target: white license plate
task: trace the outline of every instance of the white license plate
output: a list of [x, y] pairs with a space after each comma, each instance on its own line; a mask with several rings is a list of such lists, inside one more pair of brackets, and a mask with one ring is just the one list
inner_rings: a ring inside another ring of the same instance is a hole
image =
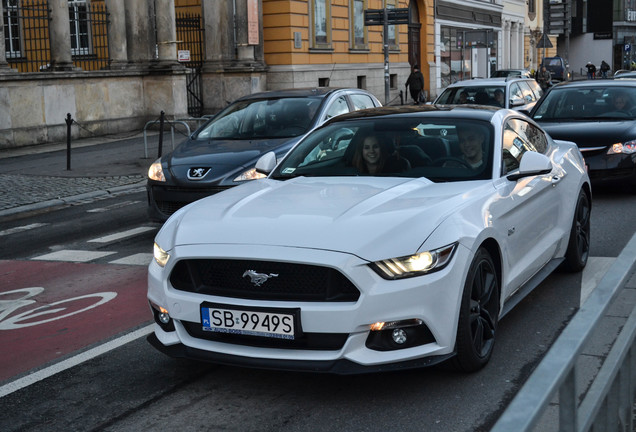
[[268, 337], [272, 338], [291, 339], [295, 339], [295, 321], [296, 313], [293, 311], [276, 311], [260, 309], [259, 310], [237, 309], [228, 308], [222, 305], [205, 304], [201, 306], [202, 327], [204, 331]]

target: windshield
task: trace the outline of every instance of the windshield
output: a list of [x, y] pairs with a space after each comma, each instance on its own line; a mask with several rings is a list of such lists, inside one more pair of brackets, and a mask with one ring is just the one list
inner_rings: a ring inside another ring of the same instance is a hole
[[492, 131], [489, 123], [462, 119], [430, 119], [421, 117], [359, 119], [336, 122], [316, 130], [310, 134], [290, 152], [272, 174], [272, 178], [283, 179], [301, 176], [347, 176], [370, 175], [376, 176], [425, 177], [436, 182], [490, 179], [492, 171]]
[[504, 106], [506, 86], [502, 85], [500, 86], [477, 86], [457, 87], [447, 88], [436, 102], [438, 104], [473, 104], [499, 106]]
[[636, 87], [628, 87], [604, 86], [600, 85], [596, 87], [568, 88], [556, 88], [549, 92], [533, 114], [535, 120], [553, 121], [558, 120], [585, 120], [596, 119], [600, 120], [633, 119], [636, 112], [634, 103], [636, 99]]
[[197, 134], [197, 139], [233, 139], [237, 140], [294, 137], [306, 133], [312, 126], [322, 98], [316, 97], [306, 97], [302, 98], [286, 98], [259, 100], [249, 100], [236, 102], [217, 115], [214, 119]]

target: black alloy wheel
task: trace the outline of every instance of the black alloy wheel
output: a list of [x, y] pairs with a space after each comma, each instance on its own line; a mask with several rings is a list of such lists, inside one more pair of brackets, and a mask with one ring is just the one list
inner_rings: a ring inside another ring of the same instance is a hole
[[494, 346], [499, 313], [499, 279], [493, 260], [485, 248], [479, 248], [471, 264], [464, 287], [459, 318], [456, 345], [457, 354], [453, 359], [453, 366], [460, 371], [467, 372], [474, 372], [484, 367], [491, 357]]
[[590, 225], [591, 207], [589, 198], [585, 191], [581, 190], [577, 202], [568, 244], [563, 265], [566, 270], [572, 272], [577, 272], [582, 270], [586, 265], [589, 256], [590, 240]]

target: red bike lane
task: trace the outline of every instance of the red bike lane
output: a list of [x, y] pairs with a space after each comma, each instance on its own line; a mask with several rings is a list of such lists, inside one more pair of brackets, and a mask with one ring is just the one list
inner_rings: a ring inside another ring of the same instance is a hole
[[36, 261], [0, 261], [0, 376], [0, 383], [69, 356], [78, 351], [126, 332], [145, 323], [151, 323], [151, 315], [146, 298], [147, 280], [147, 270], [145, 266], [106, 265], [79, 263]]

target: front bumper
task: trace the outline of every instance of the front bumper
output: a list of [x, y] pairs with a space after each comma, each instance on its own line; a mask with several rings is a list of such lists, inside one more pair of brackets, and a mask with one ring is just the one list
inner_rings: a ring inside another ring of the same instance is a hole
[[590, 179], [593, 183], [598, 183], [606, 181], [614, 181], [627, 180], [636, 183], [636, 154], [607, 154], [607, 148], [600, 151], [587, 151], [582, 147], [582, 152], [585, 162], [588, 167], [588, 172]]
[[[190, 257], [215, 257], [306, 263], [339, 269], [360, 291], [360, 298], [354, 302], [304, 302], [268, 301], [214, 296], [176, 290], [168, 281], [172, 265], [162, 268], [153, 262], [149, 267], [148, 298], [150, 302], [167, 309], [174, 324], [174, 331], [164, 331], [157, 323], [151, 343], [161, 351], [169, 355], [232, 365], [289, 370], [301, 370], [340, 373], [355, 373], [429, 366], [453, 356], [459, 307], [467, 265], [470, 261], [469, 252], [465, 247], [459, 246], [450, 264], [442, 270], [424, 276], [392, 281], [382, 279], [362, 260], [357, 257], [337, 252], [273, 247], [200, 245], [175, 248], [171, 253], [171, 263]], [[343, 344], [328, 347], [293, 345], [286, 347], [278, 345], [233, 343], [215, 338], [201, 338], [199, 332], [192, 332], [192, 325], [201, 326], [200, 307], [203, 302], [221, 303], [238, 307], [300, 308], [301, 329], [304, 333], [312, 335], [344, 335]], [[370, 344], [371, 324], [380, 321], [389, 322], [419, 318], [433, 337], [420, 345], [397, 349], [376, 349]]]
[[174, 213], [181, 208], [195, 201], [228, 189], [233, 186], [210, 186], [203, 188], [191, 188], [180, 186], [169, 185], [164, 183], [152, 182], [148, 182], [146, 187], [148, 207], [147, 211], [150, 219], [157, 222], [164, 222]]

